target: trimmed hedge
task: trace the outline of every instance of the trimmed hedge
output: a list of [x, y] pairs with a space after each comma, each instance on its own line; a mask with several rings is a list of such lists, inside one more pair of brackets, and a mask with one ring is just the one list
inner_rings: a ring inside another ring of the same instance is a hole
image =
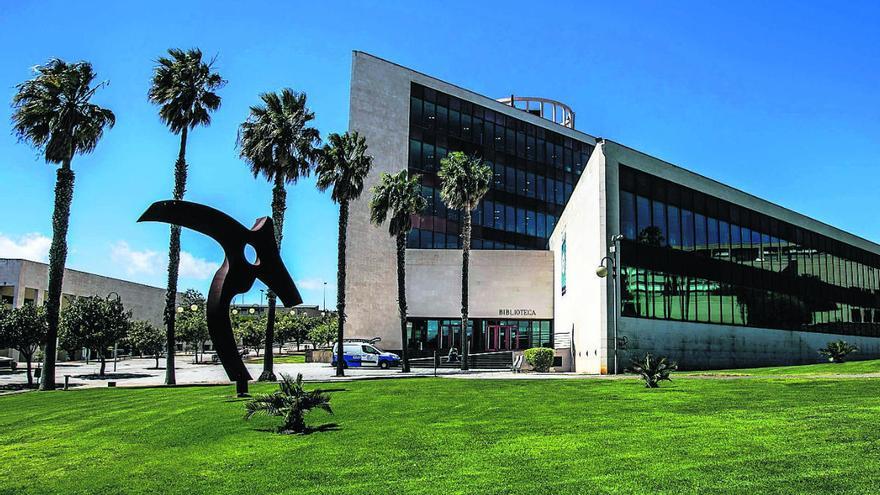
[[526, 362], [532, 366], [536, 372], [548, 372], [553, 363], [555, 353], [554, 349], [540, 347], [538, 348], [532, 348], [525, 350], [524, 355]]

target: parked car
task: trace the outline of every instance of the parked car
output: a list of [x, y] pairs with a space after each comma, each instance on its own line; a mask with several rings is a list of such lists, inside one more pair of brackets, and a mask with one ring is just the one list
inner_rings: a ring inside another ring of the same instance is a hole
[[8, 357], [4, 357], [0, 356], [0, 369], [5, 368], [12, 370], [10, 371], [15, 371], [18, 363], [13, 359]]
[[[396, 354], [383, 351], [370, 344], [362, 342], [343, 342], [343, 367], [377, 366], [383, 369], [400, 365], [400, 357]], [[333, 346], [332, 366], [336, 366], [337, 358], [338, 345]]]

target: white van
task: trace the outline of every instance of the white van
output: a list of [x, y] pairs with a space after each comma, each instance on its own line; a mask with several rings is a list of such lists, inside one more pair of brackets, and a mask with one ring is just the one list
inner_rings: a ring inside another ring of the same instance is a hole
[[[392, 366], [400, 366], [400, 357], [396, 354], [382, 351], [371, 344], [364, 342], [344, 342], [343, 349], [343, 367], [377, 366], [386, 369]], [[337, 357], [338, 345], [334, 345], [333, 350], [332, 365], [335, 366]]]

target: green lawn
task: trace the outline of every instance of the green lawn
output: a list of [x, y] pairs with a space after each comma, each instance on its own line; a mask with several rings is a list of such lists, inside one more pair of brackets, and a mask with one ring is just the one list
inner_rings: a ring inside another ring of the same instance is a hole
[[[303, 436], [282, 436], [265, 431], [276, 424], [274, 418], [242, 421], [243, 402], [230, 398], [231, 386], [166, 389], [98, 389], [0, 396], [0, 494], [47, 493], [153, 493], [492, 494], [701, 493], [876, 493], [880, 488], [880, 379], [829, 380], [776, 379], [724, 380], [678, 378], [656, 390], [646, 390], [635, 380], [492, 380], [424, 379], [367, 381], [331, 384], [335, 416], [318, 411], [309, 418], [312, 425], [335, 421], [340, 429]], [[253, 390], [269, 390], [271, 386], [259, 384]]]
[[751, 375], [764, 376], [783, 375], [787, 376], [808, 375], [861, 374], [880, 373], [880, 360], [865, 360], [861, 361], [853, 361], [842, 363], [827, 363], [795, 366], [721, 370], [687, 372], [691, 375]]
[[[305, 363], [305, 356], [301, 354], [297, 355], [280, 355], [282, 356], [274, 355], [273, 362], [277, 364], [296, 364]], [[263, 357], [259, 357], [257, 358], [251, 358], [247, 360], [248, 363], [257, 364], [263, 364]]]

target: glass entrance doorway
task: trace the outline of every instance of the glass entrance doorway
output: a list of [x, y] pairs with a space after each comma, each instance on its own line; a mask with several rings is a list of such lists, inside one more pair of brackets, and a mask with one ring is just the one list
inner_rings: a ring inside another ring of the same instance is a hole
[[515, 348], [517, 340], [518, 327], [513, 325], [488, 325], [486, 336], [486, 351], [492, 351], [507, 350]]

